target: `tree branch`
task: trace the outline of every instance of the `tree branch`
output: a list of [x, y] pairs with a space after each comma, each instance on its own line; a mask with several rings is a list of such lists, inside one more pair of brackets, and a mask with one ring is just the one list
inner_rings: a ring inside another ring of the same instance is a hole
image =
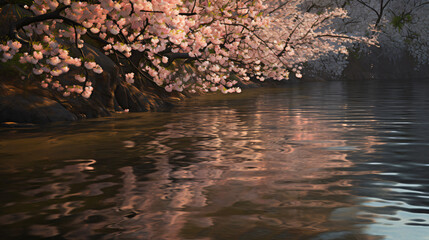
[[370, 6], [368, 4], [361, 0], [358, 0], [356, 1], [360, 3], [371, 10], [376, 13], [377, 16], [379, 16], [379, 12], [377, 10]]
[[342, 38], [346, 39], [357, 40], [356, 38], [344, 35], [340, 35], [328, 34], [323, 34], [321, 35], [317, 35], [313, 37], [316, 38], [328, 37], [333, 38]]
[[267, 13], [270, 14], [271, 14], [276, 11], [280, 9], [284, 6], [288, 4], [289, 2], [290, 1], [286, 1], [286, 2], [281, 4], [277, 7], [269, 12]]
[[[190, 13], [179, 13], [178, 15], [188, 16], [192, 16], [198, 14], [193, 12], [192, 12]], [[154, 11], [144, 10], [140, 10], [141, 12], [152, 13], [165, 13], [162, 11]]]
[[17, 21], [12, 23], [9, 29], [9, 36], [25, 43], [29, 43], [27, 41], [23, 39], [18, 35], [18, 31], [22, 28], [33, 23], [40, 22], [48, 20], [61, 19], [66, 22], [70, 24], [76, 24], [75, 22], [60, 15], [61, 12], [66, 9], [70, 7], [71, 6], [64, 6], [59, 8], [58, 8], [54, 11], [40, 15], [39, 15], [32, 17], [25, 17]]

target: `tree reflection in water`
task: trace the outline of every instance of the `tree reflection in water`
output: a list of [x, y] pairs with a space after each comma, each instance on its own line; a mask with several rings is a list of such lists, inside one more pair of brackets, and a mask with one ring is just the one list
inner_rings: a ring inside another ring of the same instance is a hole
[[44, 132], [40, 130], [25, 130], [3, 134], [0, 143], [2, 185], [0, 202], [3, 207], [0, 217], [1, 235], [13, 238], [60, 237], [75, 239], [351, 239], [382, 239], [391, 237], [388, 232], [395, 228], [407, 235], [424, 236], [424, 228], [428, 222], [426, 205], [428, 197], [426, 174], [428, 166], [426, 162], [429, 129], [423, 113], [429, 104], [423, 87], [413, 88], [410, 99], [397, 93], [397, 89], [373, 86], [363, 87], [359, 84], [331, 83], [313, 83], [308, 87], [300, 85], [291, 88], [230, 97], [225, 100], [208, 98], [192, 99], [172, 112], [128, 115], [123, 118], [89, 121]]
[[[139, 214], [123, 223], [118, 228], [130, 229], [120, 236], [128, 236], [144, 235], [150, 238], [170, 239], [195, 238], [237, 239], [242, 238], [249, 239], [255, 234], [261, 234], [265, 237], [282, 237], [314, 236], [320, 233], [333, 231], [347, 234], [358, 235], [360, 230], [351, 223], [331, 221], [331, 210], [352, 204], [348, 196], [354, 180], [341, 176], [353, 174], [369, 174], [370, 172], [351, 173], [343, 170], [354, 165], [347, 158], [347, 142], [341, 134], [348, 127], [343, 124], [336, 126], [325, 126], [324, 114], [312, 112], [309, 118], [306, 113], [298, 112], [279, 106], [275, 112], [265, 113], [263, 103], [255, 102], [256, 113], [249, 116], [239, 109], [227, 108], [199, 112], [190, 116], [183, 116], [176, 122], [169, 122], [147, 145], [154, 152], [144, 157], [154, 160], [157, 171], [148, 175], [149, 183], [136, 182], [137, 174], [132, 167], [124, 167], [123, 190], [120, 195], [126, 197], [120, 208], [129, 209]], [[362, 151], [371, 152], [376, 140], [370, 135], [352, 148]]]

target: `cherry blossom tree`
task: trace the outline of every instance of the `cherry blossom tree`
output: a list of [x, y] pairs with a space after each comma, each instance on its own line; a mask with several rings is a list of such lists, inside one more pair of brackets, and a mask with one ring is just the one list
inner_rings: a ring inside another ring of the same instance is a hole
[[[27, 5], [19, 3], [15, 5], [24, 16], [12, 24], [8, 36], [0, 46], [0, 55], [3, 62], [18, 60], [22, 66], [30, 66], [31, 72], [25, 76], [34, 79], [39, 79], [42, 87], [56, 89], [66, 96], [79, 96], [89, 98], [93, 90], [91, 75], [102, 74], [104, 70], [99, 63], [85, 54], [84, 47], [88, 44], [95, 46], [112, 59], [120, 69], [121, 78], [128, 83], [143, 86], [149, 82], [162, 87], [167, 91], [220, 91], [224, 93], [241, 92], [235, 83], [253, 78], [263, 81], [267, 78], [279, 80], [288, 79], [291, 72], [300, 79], [304, 63], [322, 58], [328, 55], [347, 55], [347, 49], [354, 43], [375, 44], [373, 39], [350, 32], [337, 30], [337, 22], [348, 17], [344, 8], [333, 6], [316, 11], [306, 8], [306, 1], [300, 0], [156, 0], [89, 0], [85, 1], [65, 0], [35, 0]], [[80, 69], [78, 74], [74, 74], [74, 83], [64, 83], [61, 77], [72, 69]], [[336, 69], [341, 70], [344, 64], [337, 63]]]

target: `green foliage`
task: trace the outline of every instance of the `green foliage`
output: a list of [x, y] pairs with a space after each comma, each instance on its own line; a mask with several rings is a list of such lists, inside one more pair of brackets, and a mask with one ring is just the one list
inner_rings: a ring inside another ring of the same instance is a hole
[[411, 32], [406, 36], [404, 41], [408, 44], [411, 44], [414, 40], [419, 38], [419, 34], [414, 32]]
[[348, 48], [348, 59], [351, 60], [358, 60], [362, 58], [363, 54], [363, 52], [361, 46], [357, 45]]
[[392, 19], [391, 24], [396, 28], [400, 30], [401, 30], [406, 23], [410, 23], [412, 21], [412, 17], [411, 14], [407, 13], [408, 14], [395, 15]]
[[18, 53], [10, 60], [6, 62], [0, 62], [0, 75], [4, 78], [9, 78], [14, 79], [18, 76], [23, 75], [27, 75], [24, 73], [28, 73], [31, 72], [32, 68], [33, 67], [29, 64], [23, 64], [19, 62], [20, 56], [22, 56], [22, 53]]
[[357, 60], [361, 58], [361, 55], [358, 50], [352, 50], [354, 51], [349, 51], [349, 59]]

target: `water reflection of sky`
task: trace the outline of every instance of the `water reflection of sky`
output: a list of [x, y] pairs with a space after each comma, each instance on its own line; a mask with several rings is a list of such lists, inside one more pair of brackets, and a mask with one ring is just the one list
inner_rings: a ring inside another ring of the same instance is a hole
[[[406, 98], [393, 103], [375, 93], [360, 93], [346, 84], [334, 82], [297, 87], [270, 92], [228, 97], [224, 100], [209, 98], [191, 99], [189, 103], [175, 109], [173, 113], [140, 114], [114, 120], [88, 122], [78, 126], [59, 127], [57, 132], [24, 131], [0, 141], [1, 161], [5, 163], [0, 173], [9, 181], [2, 183], [2, 195], [0, 221], [5, 235], [45, 238], [59, 236], [67, 238], [148, 239], [427, 239], [429, 203], [426, 154], [428, 126], [415, 111], [420, 111], [428, 104], [417, 104], [414, 110]], [[409, 102], [420, 103], [424, 95], [415, 94]], [[396, 114], [397, 110], [406, 110], [408, 115]]]

